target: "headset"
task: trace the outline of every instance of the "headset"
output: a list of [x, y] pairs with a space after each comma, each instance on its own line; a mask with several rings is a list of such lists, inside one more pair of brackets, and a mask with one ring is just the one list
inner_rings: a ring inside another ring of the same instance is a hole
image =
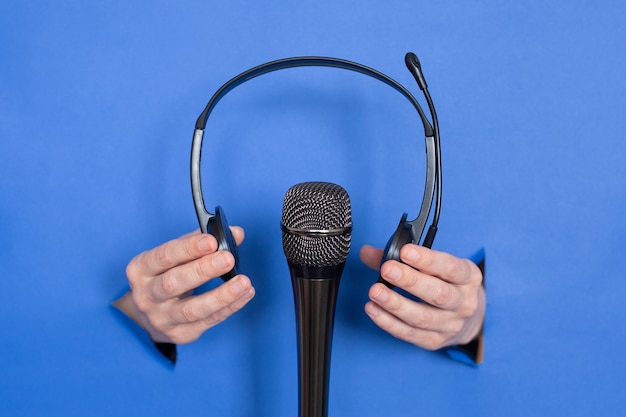
[[[411, 103], [418, 113], [424, 128], [426, 151], [426, 181], [421, 205], [418, 215], [414, 220], [407, 221], [408, 214], [404, 212], [395, 232], [387, 242], [381, 264], [391, 259], [400, 261], [400, 249], [407, 243], [418, 244], [429, 219], [434, 197], [435, 209], [430, 226], [421, 245], [430, 248], [434, 240], [440, 215], [441, 201], [441, 164], [439, 131], [437, 115], [422, 71], [420, 61], [414, 53], [410, 52], [405, 55], [405, 64], [415, 79], [427, 102], [432, 120], [432, 126], [419, 103], [407, 89], [391, 78], [373, 69], [357, 63], [341, 59], [315, 56], [286, 58], [261, 64], [242, 73], [229, 80], [216, 91], [197, 120], [193, 136], [191, 156], [191, 186], [195, 208], [201, 231], [212, 234], [218, 242], [218, 250], [227, 250], [233, 254], [235, 261], [233, 269], [221, 277], [226, 281], [240, 273], [240, 265], [237, 245], [231, 232], [223, 209], [218, 205], [213, 213], [209, 212], [205, 206], [201, 183], [200, 165], [204, 131], [210, 114], [221, 99], [234, 88], [254, 78], [275, 71], [297, 67], [330, 67], [357, 72], [374, 78], [395, 89]], [[380, 275], [378, 280], [391, 287]]]

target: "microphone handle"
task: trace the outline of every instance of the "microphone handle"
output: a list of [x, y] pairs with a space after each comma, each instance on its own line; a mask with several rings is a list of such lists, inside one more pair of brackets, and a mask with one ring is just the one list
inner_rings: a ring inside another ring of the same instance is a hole
[[302, 268], [291, 268], [291, 274], [296, 312], [296, 319], [298, 355], [299, 393], [299, 417], [327, 417], [331, 350], [336, 302], [340, 278], [344, 264], [334, 268], [340, 271], [331, 278], [317, 278], [303, 277]]

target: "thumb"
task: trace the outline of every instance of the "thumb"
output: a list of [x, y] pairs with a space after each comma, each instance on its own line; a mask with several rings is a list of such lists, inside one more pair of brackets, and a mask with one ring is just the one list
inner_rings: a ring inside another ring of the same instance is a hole
[[363, 245], [360, 251], [360, 258], [364, 264], [371, 268], [375, 270], [379, 269], [383, 253], [383, 249], [375, 248], [369, 245]]

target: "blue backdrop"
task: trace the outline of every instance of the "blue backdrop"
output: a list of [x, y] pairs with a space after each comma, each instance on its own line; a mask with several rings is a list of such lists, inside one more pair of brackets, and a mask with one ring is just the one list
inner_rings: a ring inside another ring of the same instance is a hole
[[[622, 414], [626, 404], [622, 383], [626, 374], [624, 319], [626, 229], [624, 225], [626, 101], [624, 52], [626, 3], [618, 0], [490, 1], [205, 1], [166, 1], [3, 1], [0, 13], [0, 416], [50, 416], [292, 416], [297, 414], [296, 344], [293, 299], [278, 228], [284, 191], [296, 182], [318, 180], [340, 183], [351, 195], [355, 228], [352, 253], [341, 284], [333, 349], [329, 416], [578, 416]], [[424, 168], [423, 135], [418, 117], [405, 99], [389, 88], [362, 75], [331, 69], [294, 69], [267, 75], [235, 90], [220, 103], [208, 123], [202, 168], [207, 205], [223, 205], [231, 223], [243, 225], [248, 235], [241, 249], [243, 268], [257, 287], [257, 296], [245, 310], [179, 350], [179, 363], [172, 368], [155, 352], [144, 335], [108, 304], [126, 290], [125, 265], [136, 254], [197, 227], [189, 183], [189, 153], [195, 120], [213, 92], [234, 74], [266, 61], [296, 55], [327, 55], [360, 62], [392, 76], [421, 97], [402, 61], [407, 50], [419, 54], [439, 114], [443, 149], [444, 197], [440, 232], [433, 247], [467, 257], [483, 246], [487, 254], [488, 310], [484, 364], [477, 369], [398, 341], [375, 327], [363, 313], [367, 290], [377, 277], [358, 262], [358, 248], [365, 243], [383, 246], [404, 210], [415, 216], [421, 199]]]

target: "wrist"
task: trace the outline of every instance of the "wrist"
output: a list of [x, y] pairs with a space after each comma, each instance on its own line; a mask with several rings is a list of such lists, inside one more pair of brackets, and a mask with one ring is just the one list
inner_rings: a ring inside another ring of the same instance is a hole
[[121, 297], [113, 302], [112, 305], [122, 312], [136, 323], [140, 327], [147, 332], [151, 339], [155, 342], [158, 337], [155, 338], [155, 333], [158, 333], [150, 325], [144, 313], [141, 312], [137, 307], [133, 299], [132, 290], [129, 290]]
[[158, 340], [153, 334], [159, 334], [147, 323], [141, 318], [146, 316], [139, 310], [133, 300], [132, 292], [130, 289], [121, 297], [111, 304], [131, 319], [148, 334], [153, 344], [159, 352], [174, 364], [176, 363], [177, 357], [177, 345], [168, 341], [164, 342]]

